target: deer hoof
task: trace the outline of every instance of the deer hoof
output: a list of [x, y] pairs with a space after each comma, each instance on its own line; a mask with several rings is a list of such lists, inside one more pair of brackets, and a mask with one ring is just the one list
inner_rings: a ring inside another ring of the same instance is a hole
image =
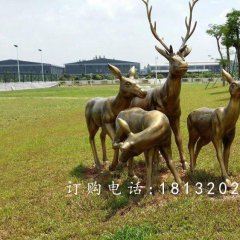
[[121, 167], [123, 168], [127, 167], [127, 162], [120, 162]]
[[191, 173], [194, 173], [195, 171], [194, 167], [192, 166], [190, 166], [190, 169]]
[[96, 165], [95, 168], [97, 172], [101, 172], [102, 168], [101, 165]]
[[148, 189], [147, 188], [145, 195], [145, 197], [152, 196], [154, 195], [154, 192], [152, 188]]
[[226, 177], [225, 182], [226, 184], [228, 189], [231, 189], [232, 188], [232, 184], [230, 180], [227, 178]]
[[104, 162], [103, 160], [103, 165], [105, 169], [109, 166], [109, 161], [105, 160]]
[[110, 172], [111, 171], [115, 171], [116, 170], [116, 166], [115, 166], [111, 164], [109, 167]]
[[183, 160], [182, 165], [183, 170], [187, 170], [188, 166], [187, 162], [185, 160], [184, 162]]
[[139, 180], [139, 179], [134, 173], [133, 175], [129, 175], [128, 177], [133, 183], [137, 183]]

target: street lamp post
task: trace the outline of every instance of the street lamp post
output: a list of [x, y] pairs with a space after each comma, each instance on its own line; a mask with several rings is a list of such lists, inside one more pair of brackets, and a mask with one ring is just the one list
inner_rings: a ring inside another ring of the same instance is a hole
[[41, 57], [41, 67], [42, 77], [42, 81], [44, 81], [44, 75], [43, 64], [42, 53], [42, 49], [38, 49], [39, 53], [40, 51]]
[[156, 81], [155, 79], [155, 84], [156, 86], [157, 78], [157, 63], [158, 57], [156, 55], [155, 60], [155, 72], [156, 76], [155, 74]]
[[17, 59], [18, 73], [18, 77], [19, 83], [21, 81], [20, 76], [20, 69], [19, 64], [18, 51], [18, 45], [14, 45], [15, 49], [16, 48], [17, 55]]

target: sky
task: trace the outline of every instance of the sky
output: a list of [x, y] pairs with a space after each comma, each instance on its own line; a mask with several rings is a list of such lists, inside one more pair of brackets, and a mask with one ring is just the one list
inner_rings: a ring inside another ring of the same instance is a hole
[[[66, 63], [74, 62], [80, 60], [86, 60], [93, 59], [96, 55], [115, 59], [140, 62], [142, 67], [148, 64], [155, 64], [156, 56], [158, 65], [167, 63], [165, 59], [155, 50], [155, 45], [160, 46], [158, 42], [153, 36], [150, 30], [146, 14], [146, 10], [145, 6], [141, 0], [36, 0], [0, 0], [0, 20], [1, 24], [0, 31], [0, 60], [9, 59], [16, 59], [16, 49], [13, 45], [18, 44], [19, 59], [29, 61], [35, 61], [40, 62], [41, 56], [38, 48], [42, 49], [43, 59], [44, 62], [62, 66]], [[209, 24], [221, 24], [225, 22], [226, 13], [234, 9], [240, 9], [240, 0], [199, 0], [195, 7], [193, 14], [193, 21], [198, 20], [197, 29], [187, 43], [192, 49], [192, 53], [185, 59], [189, 62], [210, 61], [219, 57], [217, 50], [215, 39], [205, 34]], [[152, 15], [152, 19], [157, 21], [157, 31], [160, 36], [164, 38], [165, 43], [173, 46], [174, 51], [178, 50], [181, 44], [181, 36], [185, 36], [186, 30], [184, 22], [185, 18], [189, 13], [188, 0], [149, 0], [149, 4], [153, 6]]]

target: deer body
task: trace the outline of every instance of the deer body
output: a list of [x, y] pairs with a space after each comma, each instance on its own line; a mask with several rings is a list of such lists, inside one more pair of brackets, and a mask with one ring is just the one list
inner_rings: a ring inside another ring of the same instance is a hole
[[[134, 79], [135, 72], [135, 68], [131, 68], [129, 74], [130, 78], [123, 77], [119, 69], [109, 64], [109, 67], [112, 72], [120, 81], [120, 88], [118, 93], [116, 97], [104, 98], [95, 98], [91, 100], [86, 104], [85, 111], [85, 116], [88, 129], [89, 133], [89, 139], [93, 154], [95, 163], [98, 170], [101, 168], [101, 165], [98, 157], [94, 138], [99, 128], [103, 128], [100, 136], [102, 146], [103, 158], [105, 164], [107, 160], [105, 139], [107, 134], [113, 140], [115, 136], [115, 120], [119, 112], [129, 107], [130, 104], [133, 97], [137, 96], [141, 98], [146, 96], [146, 91], [139, 86]], [[118, 150], [115, 150], [114, 155], [114, 160], [112, 161], [117, 161], [118, 157]]]
[[183, 150], [181, 133], [180, 132], [180, 122], [181, 110], [180, 103], [181, 81], [182, 76], [186, 73], [188, 68], [188, 64], [186, 63], [185, 58], [191, 51], [191, 49], [187, 47], [186, 42], [192, 35], [196, 27], [197, 23], [196, 21], [193, 27], [191, 27], [192, 19], [192, 13], [194, 6], [198, 0], [192, 0], [192, 4], [189, 2], [190, 14], [189, 21], [186, 17], [185, 23], [187, 30], [185, 37], [182, 37], [182, 43], [178, 51], [174, 54], [172, 46], [168, 47], [160, 36], [158, 36], [156, 28], [156, 21], [153, 25], [151, 18], [152, 7], [149, 8], [149, 0], [142, 0], [146, 6], [148, 19], [153, 36], [157, 39], [164, 49], [162, 49], [156, 46], [156, 50], [164, 57], [169, 61], [169, 73], [167, 79], [165, 83], [162, 87], [158, 87], [152, 90], [149, 90], [145, 99], [134, 98], [131, 104], [131, 107], [140, 107], [146, 110], [157, 110], [162, 112], [166, 114], [169, 119], [171, 127], [175, 136], [175, 141], [177, 145], [180, 157], [180, 159], [183, 169], [186, 169], [186, 162]]
[[144, 153], [145, 155], [147, 170], [147, 184], [146, 189], [149, 194], [152, 181], [153, 162], [156, 157], [156, 154], [159, 150], [164, 157], [165, 157], [167, 164], [179, 185], [181, 186], [181, 181], [176, 170], [174, 165], [172, 161], [171, 142], [171, 128], [168, 119], [165, 114], [155, 110], [149, 111], [145, 111], [140, 108], [132, 108], [127, 110], [120, 112], [116, 120], [116, 135], [113, 144], [114, 148], [120, 148], [122, 152], [120, 159], [121, 162], [127, 162], [129, 159], [129, 164], [128, 175], [133, 177], [132, 161], [134, 156]]
[[133, 98], [132, 102], [131, 103], [131, 107], [140, 107], [145, 110], [157, 110], [164, 113], [170, 118], [178, 117], [180, 118], [181, 113], [180, 102], [181, 80], [181, 76], [179, 76], [179, 79], [172, 79], [171, 75], [169, 75], [166, 81], [162, 87], [160, 86], [153, 89], [151, 89], [147, 91], [147, 95], [144, 99], [136, 98], [138, 97]]
[[[190, 167], [193, 172], [196, 166], [196, 161], [199, 153], [202, 147], [206, 145], [210, 142], [212, 142], [215, 148], [217, 157], [221, 168], [222, 175], [228, 187], [231, 187], [231, 182], [228, 175], [228, 164], [230, 152], [230, 148], [234, 139], [235, 135], [235, 128], [240, 112], [240, 82], [234, 81], [231, 76], [227, 72], [223, 70], [223, 76], [230, 84], [229, 89], [231, 96], [229, 103], [226, 107], [222, 107], [214, 109], [208, 108], [201, 108], [194, 111], [189, 114], [187, 122], [188, 126], [189, 136], [189, 141], [188, 145], [190, 156]], [[194, 148], [197, 143], [196, 149]]]

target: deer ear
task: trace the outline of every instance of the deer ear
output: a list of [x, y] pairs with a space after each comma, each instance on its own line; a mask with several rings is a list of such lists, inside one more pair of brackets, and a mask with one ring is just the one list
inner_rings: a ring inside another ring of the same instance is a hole
[[127, 136], [130, 136], [128, 135], [132, 134], [128, 124], [126, 121], [120, 118], [117, 118], [117, 123], [118, 123], [120, 127]]
[[129, 71], [129, 78], [134, 79], [136, 74], [136, 70], [135, 66], [132, 66]]
[[169, 54], [168, 54], [162, 49], [156, 46], [155, 45], [155, 49], [164, 57], [169, 61], [171, 60], [169, 59], [171, 59]]
[[113, 75], [117, 78], [121, 80], [122, 79], [122, 75], [120, 69], [115, 66], [111, 65], [112, 64], [108, 64], [108, 66]]
[[227, 83], [230, 83], [231, 84], [234, 80], [232, 76], [226, 71], [223, 69], [222, 70], [222, 75], [225, 80], [229, 82]]

